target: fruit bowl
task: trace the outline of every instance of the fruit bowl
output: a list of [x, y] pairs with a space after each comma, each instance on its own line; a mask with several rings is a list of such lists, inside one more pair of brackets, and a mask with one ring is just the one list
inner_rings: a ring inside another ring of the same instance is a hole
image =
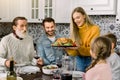
[[42, 72], [45, 74], [49, 74], [47, 75], [53, 74], [53, 72], [58, 70], [58, 69], [57, 65], [46, 65], [48, 66], [43, 66], [42, 68]]

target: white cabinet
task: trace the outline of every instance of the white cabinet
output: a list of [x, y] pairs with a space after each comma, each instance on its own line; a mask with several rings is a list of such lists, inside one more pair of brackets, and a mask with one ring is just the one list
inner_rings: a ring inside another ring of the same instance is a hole
[[[55, 17], [56, 23], [70, 23], [71, 11], [70, 7], [71, 5], [71, 0], [55, 0], [55, 9], [54, 7], [55, 11], [54, 14], [55, 12]], [[75, 0], [73, 0], [73, 1], [74, 1]]]
[[13, 19], [18, 16], [25, 16], [26, 18], [27, 14], [25, 13], [28, 13], [28, 10], [26, 10], [27, 8], [26, 9], [27, 5], [26, 7], [27, 3], [26, 1], [28, 0], [11, 0], [13, 1], [9, 0], [0, 0], [0, 22], [12, 22]]
[[116, 0], [72, 0], [72, 4], [71, 9], [75, 9], [73, 8], [80, 6], [84, 8], [86, 12], [90, 15], [115, 15], [116, 13]]
[[0, 0], [0, 22], [8, 21], [9, 13], [9, 1], [7, 0]]
[[117, 10], [116, 19], [116, 23], [120, 23], [120, 0], [117, 0]]
[[53, 6], [53, 0], [29, 0], [29, 8], [28, 6], [29, 10], [29, 13], [28, 11], [29, 16], [28, 21], [29, 22], [41, 23], [44, 18], [46, 17], [50, 17], [54, 18], [54, 12], [53, 8], [54, 4]]
[[30, 3], [29, 8], [29, 13], [30, 17], [28, 18], [28, 22], [30, 22], [41, 23], [44, 18], [48, 17], [52, 17], [55, 21], [57, 23], [69, 23], [70, 21], [69, 17], [70, 19], [70, 12], [71, 14], [70, 9], [71, 4], [69, 0], [29, 0]]
[[28, 12], [27, 12], [29, 16], [28, 18], [28, 22], [40, 22], [42, 20], [43, 16], [43, 5], [44, 1], [43, 3], [44, 0], [28, 0], [28, 5], [29, 3], [28, 7], [25, 8], [28, 8]]
[[18, 16], [20, 16], [20, 0], [11, 0], [13, 1], [9, 0], [9, 17], [8, 17], [10, 22], [13, 21], [14, 18]]

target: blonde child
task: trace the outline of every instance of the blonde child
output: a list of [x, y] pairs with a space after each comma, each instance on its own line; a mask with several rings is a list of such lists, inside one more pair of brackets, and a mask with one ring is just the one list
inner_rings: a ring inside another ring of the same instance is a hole
[[108, 38], [104, 37], [102, 37], [102, 36], [97, 38], [93, 41], [92, 42], [90, 46], [90, 52], [91, 56], [93, 59], [91, 64], [87, 69], [87, 71], [85, 75], [85, 80], [112, 80], [112, 75], [110, 66], [107, 62], [106, 59], [110, 56], [111, 50], [111, 42]]

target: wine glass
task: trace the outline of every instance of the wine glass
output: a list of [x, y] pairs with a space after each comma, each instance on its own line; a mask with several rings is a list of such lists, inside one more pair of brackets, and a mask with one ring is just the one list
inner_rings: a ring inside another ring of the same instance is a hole
[[35, 59], [39, 59], [40, 58], [37, 53], [38, 52], [34, 51], [35, 55], [34, 57]]
[[40, 57], [36, 54], [34, 57], [35, 59], [39, 59]]
[[56, 60], [56, 64], [58, 67], [59, 68], [63, 67], [62, 66], [62, 61], [59, 56], [58, 58], [57, 56]]

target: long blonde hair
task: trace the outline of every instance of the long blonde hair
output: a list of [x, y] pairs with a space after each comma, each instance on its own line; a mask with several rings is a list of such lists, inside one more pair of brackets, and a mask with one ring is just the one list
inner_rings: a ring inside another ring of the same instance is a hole
[[76, 25], [73, 19], [73, 14], [76, 12], [78, 12], [82, 14], [83, 15], [85, 15], [85, 22], [86, 24], [91, 26], [95, 24], [90, 20], [90, 19], [88, 15], [87, 15], [85, 11], [82, 7], [78, 7], [74, 9], [71, 15], [71, 19], [70, 28], [70, 38], [71, 38], [75, 41], [76, 41], [77, 44], [80, 44], [80, 37], [78, 36], [79, 32], [78, 26]]
[[103, 36], [99, 36], [101, 37], [98, 37], [94, 40], [92, 42], [90, 46], [91, 51], [96, 55], [96, 59], [93, 59], [93, 60], [91, 64], [87, 69], [88, 70], [96, 65], [99, 60], [105, 60], [106, 58], [110, 56], [111, 52], [111, 45], [112, 47], [110, 39]]

